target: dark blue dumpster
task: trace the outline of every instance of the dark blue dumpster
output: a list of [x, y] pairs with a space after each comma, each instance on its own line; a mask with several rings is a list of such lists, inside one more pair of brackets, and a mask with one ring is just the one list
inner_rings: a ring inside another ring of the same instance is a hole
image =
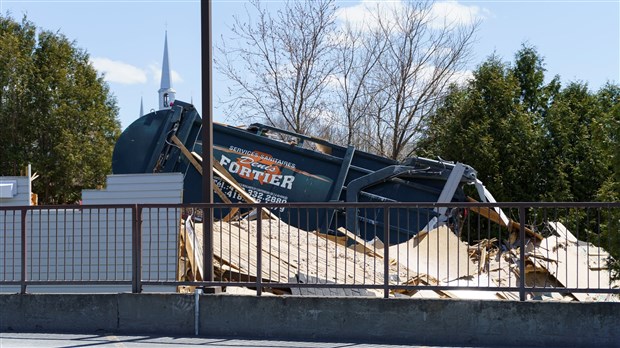
[[[308, 202], [437, 202], [445, 188], [455, 164], [417, 157], [400, 162], [322, 140], [256, 123], [244, 128], [213, 124], [213, 160], [219, 162], [256, 201], [268, 203]], [[153, 112], [138, 119], [122, 133], [115, 146], [112, 165], [114, 174], [165, 172], [184, 172], [184, 203], [202, 202], [202, 177], [170, 139], [174, 135], [191, 151], [202, 154], [201, 119], [193, 105], [176, 100], [172, 109]], [[306, 230], [320, 230], [326, 233], [336, 233], [338, 227], [345, 227], [368, 240], [377, 236], [382, 239], [385, 219], [383, 209], [350, 209], [346, 211], [313, 209], [282, 208], [275, 211], [280, 218], [290, 224]], [[416, 209], [390, 208], [390, 243], [400, 242], [409, 238], [426, 226], [437, 213], [429, 209]], [[465, 169], [457, 179], [457, 186], [449, 200], [458, 202], [467, 200], [462, 185], [475, 181], [476, 171], [465, 165]], [[216, 183], [233, 202], [242, 201], [238, 194], [222, 180], [215, 176]], [[215, 202], [222, 202], [216, 195]]]

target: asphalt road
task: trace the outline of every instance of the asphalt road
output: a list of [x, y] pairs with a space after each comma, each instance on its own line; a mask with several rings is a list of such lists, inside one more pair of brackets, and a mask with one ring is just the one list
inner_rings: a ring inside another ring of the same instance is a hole
[[213, 348], [243, 348], [247, 347], [266, 348], [375, 348], [381, 347], [386, 348], [422, 347], [423, 346], [352, 343], [321, 342], [266, 340], [256, 340], [221, 338], [179, 337], [133, 336], [120, 336], [109, 334], [60, 334], [38, 333], [24, 333], [2, 332], [0, 336], [0, 348], [55, 348], [104, 347], [127, 348], [153, 348], [190, 347], [194, 348], [199, 346]]

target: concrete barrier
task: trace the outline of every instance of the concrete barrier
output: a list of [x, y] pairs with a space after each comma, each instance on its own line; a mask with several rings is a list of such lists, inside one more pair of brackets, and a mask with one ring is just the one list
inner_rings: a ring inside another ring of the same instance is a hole
[[[533, 302], [359, 298], [270, 297], [219, 295], [201, 295], [199, 302], [199, 331], [201, 336], [259, 338], [348, 342], [390, 343], [428, 345], [527, 346], [537, 347], [556, 346], [579, 346], [620, 347], [620, 303], [587, 303]], [[152, 334], [174, 336], [194, 335], [195, 311], [193, 294], [123, 294], [20, 294], [0, 295], [0, 331], [93, 333], [98, 332], [126, 334]]]

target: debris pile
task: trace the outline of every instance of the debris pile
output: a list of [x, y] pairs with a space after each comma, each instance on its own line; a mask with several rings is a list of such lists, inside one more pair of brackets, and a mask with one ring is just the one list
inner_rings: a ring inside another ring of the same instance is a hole
[[[406, 242], [389, 246], [387, 250], [380, 240], [366, 241], [341, 228], [338, 236], [305, 231], [272, 218], [262, 220], [261, 243], [261, 274], [264, 291], [279, 295], [284, 294], [322, 296], [383, 296], [384, 272], [384, 255], [389, 256], [389, 285], [398, 287], [389, 294], [395, 297], [519, 300], [519, 292], [487, 290], [483, 288], [516, 287], [520, 286], [519, 247], [506, 250], [499, 249], [497, 239], [482, 239], [472, 246], [462, 240], [446, 226], [420, 232]], [[607, 264], [609, 255], [604, 249], [578, 240], [559, 222], [549, 222], [549, 228], [554, 235], [527, 244], [525, 252], [525, 282], [528, 299], [562, 301], [620, 301], [617, 295], [580, 292], [564, 292], [560, 289], [607, 289], [620, 287], [620, 282], [611, 280]], [[216, 280], [245, 283], [255, 282], [258, 276], [258, 240], [257, 221], [245, 220], [213, 224], [214, 272]], [[180, 263], [180, 280], [201, 280], [202, 269], [202, 224], [193, 222], [189, 217], [181, 228], [182, 256]], [[290, 288], [270, 287], [270, 283], [291, 284]], [[420, 289], [419, 286], [449, 287], [441, 290]], [[240, 293], [238, 287], [227, 287], [226, 292]], [[328, 286], [311, 287], [314, 283]], [[186, 287], [179, 291], [192, 291]]]

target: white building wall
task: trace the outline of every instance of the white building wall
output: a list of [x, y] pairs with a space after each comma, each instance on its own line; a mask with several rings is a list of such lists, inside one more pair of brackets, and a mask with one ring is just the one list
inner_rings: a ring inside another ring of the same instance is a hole
[[133, 174], [113, 175], [107, 176], [107, 184], [105, 190], [82, 190], [82, 205], [99, 204], [107, 204], [166, 203], [173, 204], [182, 202], [183, 182], [183, 175], [180, 173], [163, 173], [159, 174]]
[[[26, 219], [27, 261], [28, 280], [130, 281], [132, 264], [132, 231], [133, 221], [131, 208], [94, 208], [95, 204], [113, 204], [162, 203], [173, 204], [182, 202], [183, 177], [181, 173], [161, 174], [108, 175], [106, 190], [84, 190], [81, 209], [36, 209], [29, 211]], [[178, 235], [181, 213], [179, 208], [144, 208], [141, 218], [142, 224], [142, 280], [175, 281], [178, 256]], [[0, 228], [4, 229], [0, 235], [0, 274], [3, 280], [21, 280], [21, 216], [19, 211], [0, 211]], [[76, 292], [131, 291], [131, 285], [77, 286], [34, 286], [28, 286], [28, 292]], [[145, 291], [174, 291], [174, 287], [145, 287]], [[0, 286], [0, 292], [19, 292], [19, 286]]]

